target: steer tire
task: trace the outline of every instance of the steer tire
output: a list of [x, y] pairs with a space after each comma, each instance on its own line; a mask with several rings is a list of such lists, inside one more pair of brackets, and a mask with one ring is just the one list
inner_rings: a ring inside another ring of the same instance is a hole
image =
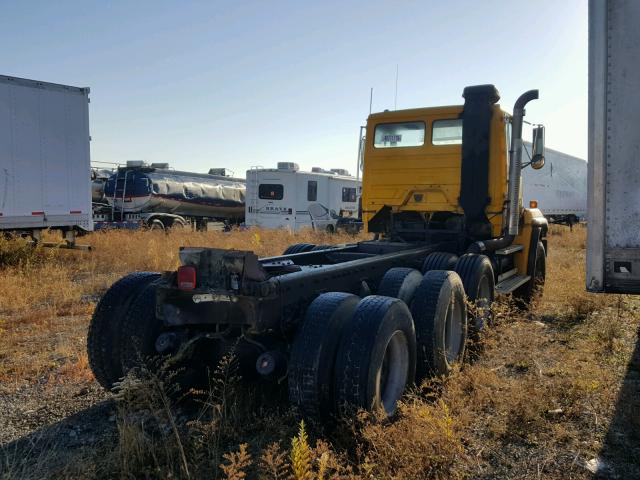
[[154, 365], [148, 361], [158, 356], [155, 346], [156, 340], [162, 331], [162, 323], [156, 316], [156, 290], [158, 286], [154, 283], [149, 283], [131, 303], [122, 323], [119, 333], [120, 351], [120, 359], [122, 370], [125, 375], [135, 367], [146, 367], [153, 369]]
[[405, 390], [414, 380], [416, 352], [415, 332], [411, 314], [406, 304], [398, 299], [375, 295], [361, 299], [350, 322], [345, 326], [336, 357], [335, 376], [336, 407], [340, 416], [347, 417], [359, 408], [376, 411], [384, 411], [388, 417], [395, 413], [397, 402]]
[[283, 253], [283, 255], [285, 255], [301, 253], [307, 252], [312, 250], [315, 246], [314, 244], [302, 243], [297, 243], [299, 244], [294, 244], [289, 246]]
[[474, 304], [476, 310], [473, 314], [469, 311], [468, 320], [468, 328], [470, 337], [477, 341], [480, 332], [492, 321], [491, 306], [495, 296], [495, 282], [493, 268], [491, 262], [487, 256], [469, 253], [460, 257], [456, 264], [455, 269], [463, 283], [465, 293], [470, 303]]
[[432, 270], [454, 270], [458, 256], [452, 253], [446, 252], [433, 252], [426, 256], [422, 266], [422, 273], [424, 274]]
[[417, 288], [420, 284], [422, 280], [422, 274], [417, 270], [410, 268], [396, 267], [388, 270], [384, 275], [378, 287], [377, 294], [383, 296], [397, 298], [404, 301], [408, 305], [409, 305]]
[[546, 275], [546, 252], [543, 243], [538, 240], [534, 258], [532, 251], [530, 254], [528, 273], [531, 277], [531, 280], [513, 292], [513, 296], [516, 302], [516, 306], [525, 311], [530, 310], [537, 299], [542, 296]]
[[321, 295], [314, 300], [307, 309], [302, 325], [297, 333], [292, 348], [289, 366], [288, 383], [290, 400], [306, 418], [318, 421], [327, 420], [333, 412], [333, 407], [336, 403], [333, 384], [335, 357], [343, 328], [351, 319], [360, 299], [357, 295], [339, 292], [329, 292]]
[[435, 270], [426, 273], [420, 285], [416, 291], [411, 307], [416, 330], [417, 352], [416, 378], [418, 383], [432, 375], [445, 375], [449, 374], [454, 364], [463, 361], [467, 330], [467, 316], [463, 284], [458, 274], [452, 271], [441, 271]]
[[119, 330], [132, 301], [145, 286], [159, 278], [160, 274], [152, 272], [136, 272], [123, 277], [112, 285], [99, 302], [89, 324], [87, 340], [87, 352], [90, 367], [96, 379], [101, 386], [108, 390], [112, 389], [114, 385], [123, 375], [120, 360]]

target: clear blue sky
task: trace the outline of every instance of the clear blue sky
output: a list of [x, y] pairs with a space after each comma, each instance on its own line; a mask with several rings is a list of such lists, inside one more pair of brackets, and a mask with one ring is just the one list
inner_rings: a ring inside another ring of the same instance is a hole
[[117, 162], [132, 159], [171, 163], [175, 168], [200, 171], [213, 167], [228, 167], [241, 176], [252, 165], [273, 166], [278, 161], [295, 161], [302, 166], [345, 167], [354, 172], [358, 129], [368, 114], [370, 86], [374, 88], [373, 111], [393, 108], [396, 63], [399, 67], [398, 108], [460, 103], [463, 86], [493, 82], [502, 94], [501, 105], [509, 111], [519, 93], [537, 87], [542, 98], [528, 107], [528, 119], [546, 124], [548, 146], [586, 159], [587, 125], [587, 0], [487, 1], [411, 1], [321, 2], [105, 1], [3, 2], [0, 20], [0, 73], [91, 88], [92, 160]]

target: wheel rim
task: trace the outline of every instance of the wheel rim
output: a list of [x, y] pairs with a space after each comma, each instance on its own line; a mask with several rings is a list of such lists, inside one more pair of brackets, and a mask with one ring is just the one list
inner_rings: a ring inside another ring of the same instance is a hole
[[404, 391], [407, 381], [407, 377], [409, 369], [409, 353], [408, 342], [404, 332], [398, 330], [393, 333], [386, 346], [382, 363], [377, 373], [376, 384], [376, 398], [384, 409], [387, 415], [392, 415], [395, 411], [397, 403]]
[[455, 302], [451, 302], [447, 310], [446, 317], [444, 336], [446, 352], [446, 359], [449, 364], [453, 364], [457, 361], [462, 348], [463, 330], [463, 321], [464, 321], [461, 308], [456, 308]]
[[487, 276], [483, 276], [478, 287], [475, 305], [477, 312], [475, 319], [475, 324], [476, 330], [482, 330], [491, 318], [491, 313], [490, 309], [491, 301], [491, 285]]

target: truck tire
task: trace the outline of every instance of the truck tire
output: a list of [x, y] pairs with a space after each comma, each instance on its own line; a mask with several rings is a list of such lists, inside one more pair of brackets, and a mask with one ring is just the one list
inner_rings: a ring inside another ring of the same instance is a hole
[[337, 247], [333, 245], [315, 245], [314, 247], [309, 250], [310, 251], [318, 251], [323, 250], [334, 249]]
[[458, 261], [458, 256], [452, 253], [446, 252], [433, 252], [426, 256], [422, 266], [422, 273], [424, 274], [432, 270], [454, 270], [457, 259]]
[[416, 381], [420, 382], [431, 375], [446, 375], [450, 372], [454, 364], [462, 361], [464, 353], [467, 331], [467, 315], [462, 281], [457, 273], [450, 271], [434, 270], [426, 273], [420, 285], [416, 291], [411, 307], [411, 312], [415, 323], [417, 348]]
[[409, 306], [415, 292], [422, 280], [422, 274], [417, 270], [410, 268], [396, 267], [388, 270], [384, 275], [378, 287], [377, 294], [383, 296], [401, 299]]
[[132, 301], [124, 317], [119, 331], [120, 359], [122, 370], [125, 375], [133, 368], [144, 365], [151, 366], [147, 361], [159, 355], [155, 347], [157, 338], [162, 332], [162, 322], [156, 318], [156, 293], [157, 285], [152, 282], [145, 286], [139, 294]]
[[314, 244], [302, 243], [297, 243], [299, 244], [294, 244], [289, 246], [283, 253], [283, 255], [302, 253], [307, 252], [312, 250], [315, 246]]
[[122, 322], [131, 302], [145, 286], [159, 278], [160, 274], [152, 272], [138, 272], [127, 275], [114, 283], [100, 300], [89, 323], [87, 342], [87, 351], [90, 367], [96, 379], [101, 386], [108, 390], [112, 389], [114, 384], [123, 376], [119, 355], [119, 337], [118, 333]]
[[326, 420], [333, 412], [333, 407], [336, 403], [333, 383], [335, 358], [342, 330], [351, 319], [360, 300], [358, 296], [352, 294], [339, 292], [323, 293], [311, 303], [306, 312], [303, 323], [298, 332], [293, 343], [289, 365], [288, 385], [290, 402], [297, 407], [304, 416], [316, 420]]
[[543, 290], [546, 277], [546, 252], [542, 242], [538, 241], [535, 253], [535, 258], [530, 258], [529, 267], [527, 274], [531, 276], [531, 280], [524, 285], [515, 290], [513, 294], [517, 306], [525, 310], [529, 310], [536, 299], [542, 295]]
[[361, 300], [358, 305], [350, 322], [346, 324], [336, 356], [335, 375], [335, 388], [338, 413], [344, 417], [352, 413], [354, 409], [361, 408], [376, 411], [383, 410], [388, 417], [395, 413], [397, 402], [401, 397], [407, 386], [413, 382], [415, 373], [416, 351], [415, 331], [410, 311], [404, 302], [390, 297], [372, 295]]
[[480, 331], [491, 322], [492, 318], [491, 307], [495, 294], [495, 281], [493, 269], [491, 262], [487, 256], [469, 253], [460, 257], [455, 266], [455, 270], [461, 278], [468, 300], [475, 305], [477, 311], [473, 316], [469, 311], [468, 320], [468, 328], [469, 334], [473, 339], [477, 340]]

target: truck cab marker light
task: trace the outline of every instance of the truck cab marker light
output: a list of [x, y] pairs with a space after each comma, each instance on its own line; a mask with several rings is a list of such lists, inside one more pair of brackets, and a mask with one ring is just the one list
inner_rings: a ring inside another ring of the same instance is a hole
[[177, 281], [179, 289], [185, 291], [190, 291], [196, 289], [196, 268], [192, 266], [179, 266], [177, 274]]

